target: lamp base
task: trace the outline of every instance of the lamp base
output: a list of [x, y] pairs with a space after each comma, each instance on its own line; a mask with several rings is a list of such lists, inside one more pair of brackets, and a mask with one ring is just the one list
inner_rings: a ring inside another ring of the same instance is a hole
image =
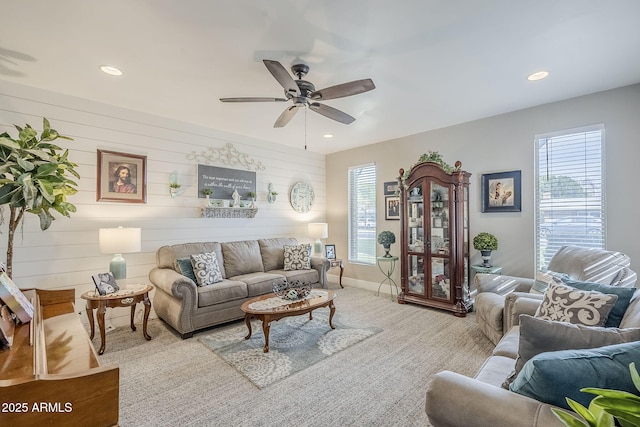
[[116, 280], [126, 279], [126, 262], [124, 258], [123, 258], [121, 254], [115, 254], [114, 258], [110, 261], [109, 270], [113, 275]]
[[322, 243], [320, 239], [317, 239], [314, 243], [314, 254], [321, 256], [322, 254]]

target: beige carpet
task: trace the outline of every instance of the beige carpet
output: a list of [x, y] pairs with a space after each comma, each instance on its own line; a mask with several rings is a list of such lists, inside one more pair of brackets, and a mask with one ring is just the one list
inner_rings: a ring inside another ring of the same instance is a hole
[[335, 289], [337, 293], [336, 308], [344, 320], [379, 327], [381, 332], [264, 389], [258, 389], [232, 367], [198, 341], [198, 337], [211, 332], [207, 331], [183, 341], [160, 320], [149, 321], [149, 332], [153, 338], [150, 342], [143, 339], [139, 330], [135, 333], [124, 327], [108, 334], [106, 352], [100, 359], [102, 364], [118, 364], [120, 368], [120, 426], [126, 426], [354, 426], [429, 426], [424, 409], [425, 393], [430, 377], [440, 370], [447, 369], [473, 376], [493, 348], [492, 344], [477, 328], [473, 314], [463, 318], [456, 318], [450, 313], [409, 304], [401, 305], [391, 301], [388, 297], [355, 288]]

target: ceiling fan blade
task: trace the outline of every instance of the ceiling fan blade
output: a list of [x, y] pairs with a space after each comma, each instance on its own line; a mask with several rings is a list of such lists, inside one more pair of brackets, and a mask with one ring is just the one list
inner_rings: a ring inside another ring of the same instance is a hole
[[220, 98], [220, 102], [285, 102], [289, 100], [283, 98], [279, 98], [257, 97], [232, 97], [230, 98]]
[[298, 109], [298, 105], [292, 105], [283, 111], [274, 124], [274, 128], [279, 128], [283, 127], [289, 123], [289, 122], [293, 117], [296, 113]]
[[375, 85], [371, 79], [364, 79], [341, 84], [318, 90], [314, 92], [310, 95], [310, 98], [316, 100], [322, 100], [333, 99], [350, 96], [366, 92], [375, 89]]
[[293, 96], [300, 96], [300, 91], [296, 83], [292, 77], [289, 73], [278, 61], [270, 60], [263, 60], [263, 62], [269, 71], [285, 90], [285, 91]]
[[341, 111], [323, 104], [315, 103], [309, 104], [309, 108], [314, 111], [331, 119], [335, 120], [344, 124], [349, 124], [356, 120], [355, 118]]

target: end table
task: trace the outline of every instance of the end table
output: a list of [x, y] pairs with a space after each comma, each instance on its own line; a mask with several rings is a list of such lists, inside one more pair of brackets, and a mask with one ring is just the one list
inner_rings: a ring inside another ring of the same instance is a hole
[[339, 284], [341, 288], [344, 288], [342, 284], [342, 279], [344, 268], [343, 260], [341, 259], [327, 259], [330, 263], [330, 265], [329, 269], [337, 267], [341, 268], [340, 269]]
[[396, 289], [396, 298], [399, 293], [397, 284], [391, 277], [395, 269], [396, 264], [399, 259], [400, 258], [396, 256], [388, 257], [381, 256], [383, 257], [377, 257], [377, 263], [380, 270], [384, 275], [385, 277], [380, 284], [378, 290], [377, 295], [379, 296], [381, 286], [387, 281], [390, 287], [391, 300], [393, 301], [393, 285]]
[[101, 295], [96, 291], [88, 291], [81, 295], [81, 298], [87, 300], [86, 311], [90, 326], [90, 339], [94, 338], [94, 326], [93, 309], [97, 309], [98, 324], [100, 329], [101, 345], [98, 354], [103, 355], [106, 346], [105, 329], [105, 314], [107, 308], [116, 307], [131, 307], [131, 311], [130, 326], [133, 331], [137, 331], [134, 324], [135, 308], [140, 301], [144, 304], [143, 331], [143, 335], [147, 341], [152, 339], [147, 332], [147, 323], [151, 307], [151, 303], [148, 296], [148, 292], [154, 288], [149, 285], [145, 285], [139, 289], [123, 289], [113, 294]]

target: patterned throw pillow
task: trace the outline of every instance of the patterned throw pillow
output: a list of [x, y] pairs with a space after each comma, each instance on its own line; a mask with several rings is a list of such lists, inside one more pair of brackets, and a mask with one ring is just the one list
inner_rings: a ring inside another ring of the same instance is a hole
[[206, 286], [223, 281], [222, 274], [214, 252], [192, 255], [191, 256], [191, 261], [198, 286]]
[[534, 317], [550, 320], [561, 321], [588, 326], [603, 326], [618, 297], [617, 295], [610, 295], [595, 291], [588, 291], [578, 290], [574, 288], [553, 282], [549, 286], [546, 292], [542, 303], [538, 308]]
[[295, 270], [307, 270], [311, 269], [311, 245], [307, 244], [302, 244], [295, 246], [284, 246], [284, 270], [288, 271]]

